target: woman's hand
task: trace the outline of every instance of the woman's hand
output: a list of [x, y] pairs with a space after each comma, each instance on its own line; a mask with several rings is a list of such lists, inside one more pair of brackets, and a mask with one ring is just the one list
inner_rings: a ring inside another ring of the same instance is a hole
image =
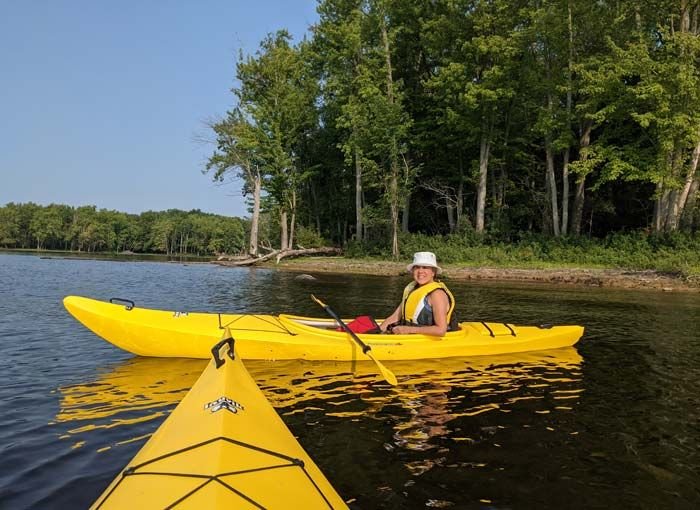
[[394, 324], [399, 321], [401, 310], [401, 303], [392, 314], [383, 321], [380, 325], [380, 329], [382, 333], [391, 332], [390, 327]]

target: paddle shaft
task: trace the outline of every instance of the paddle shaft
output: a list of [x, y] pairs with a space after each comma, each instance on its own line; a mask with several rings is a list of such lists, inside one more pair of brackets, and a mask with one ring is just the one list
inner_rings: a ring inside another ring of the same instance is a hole
[[396, 376], [377, 359], [376, 359], [371, 351], [371, 347], [363, 342], [344, 322], [330, 307], [317, 298], [312, 294], [311, 296], [313, 300], [323, 308], [362, 349], [363, 353], [371, 359], [377, 366], [382, 376], [386, 381], [395, 386], [398, 384]]
[[371, 350], [371, 347], [363, 342], [345, 323], [328, 305], [324, 304], [322, 305], [328, 314], [342, 327], [344, 331], [348, 333], [353, 339], [362, 349], [363, 353], [366, 354]]

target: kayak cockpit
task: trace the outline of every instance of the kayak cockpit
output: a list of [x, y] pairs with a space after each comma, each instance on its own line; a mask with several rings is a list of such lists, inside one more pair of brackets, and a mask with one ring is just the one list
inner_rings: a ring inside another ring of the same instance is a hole
[[[334, 330], [340, 326], [332, 319], [314, 318], [282, 314], [278, 317], [284, 322], [291, 322], [298, 325], [325, 330]], [[346, 323], [353, 319], [343, 319]]]

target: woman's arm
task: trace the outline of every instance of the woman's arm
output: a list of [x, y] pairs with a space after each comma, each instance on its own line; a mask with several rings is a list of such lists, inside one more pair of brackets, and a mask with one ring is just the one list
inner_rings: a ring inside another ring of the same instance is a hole
[[399, 321], [401, 314], [401, 304], [399, 304], [395, 311], [380, 324], [380, 329], [382, 332], [386, 332], [388, 327], [389, 326]]
[[449, 304], [449, 299], [444, 291], [438, 290], [428, 295], [428, 300], [432, 308], [434, 325], [430, 326], [397, 326], [392, 329], [393, 334], [404, 334], [419, 333], [434, 336], [444, 336], [447, 331], [447, 315]]

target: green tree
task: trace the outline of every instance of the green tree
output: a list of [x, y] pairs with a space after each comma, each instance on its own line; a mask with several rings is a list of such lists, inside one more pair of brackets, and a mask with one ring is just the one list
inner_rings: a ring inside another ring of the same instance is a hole
[[[435, 102], [435, 112], [441, 112], [439, 123], [449, 131], [459, 135], [455, 143], [463, 149], [458, 154], [477, 148], [478, 154], [474, 227], [477, 232], [484, 233], [485, 226], [487, 183], [493, 149], [499, 138], [506, 136], [508, 118], [501, 114], [507, 112], [515, 92], [516, 66], [521, 56], [516, 30], [518, 17], [518, 4], [506, 1], [492, 1], [463, 2], [446, 2], [441, 12], [424, 29], [431, 34], [432, 52], [438, 54], [436, 70], [427, 81]], [[464, 172], [462, 157], [458, 157], [453, 164], [458, 163], [458, 182], [461, 188]], [[461, 212], [462, 197], [461, 192], [455, 202], [458, 207], [458, 217]]]
[[9, 203], [1, 208], [0, 209], [0, 244], [4, 247], [14, 247], [18, 245], [20, 241], [19, 237], [19, 218], [17, 206], [13, 203]]
[[63, 236], [63, 223], [62, 218], [58, 209], [52, 205], [48, 207], [39, 209], [32, 217], [29, 227], [30, 233], [36, 241], [36, 245], [37, 251], [45, 248], [48, 243], [59, 242]]
[[700, 117], [697, 112], [700, 104], [700, 50], [697, 26], [690, 23], [693, 13], [700, 12], [700, 5], [692, 6], [683, 1], [646, 4], [630, 1], [616, 6], [616, 18], [607, 38], [608, 52], [600, 57], [583, 60], [580, 70], [584, 100], [581, 105], [588, 126], [593, 128], [594, 141], [582, 153], [582, 158], [575, 166], [580, 176], [595, 175], [593, 190], [613, 181], [652, 183], [656, 188], [651, 226], [655, 232], [675, 230], [691, 194], [697, 171], [696, 154], [700, 154]]
[[258, 255], [258, 238], [263, 176], [262, 169], [266, 163], [259, 148], [265, 144], [265, 134], [244, 116], [240, 108], [236, 108], [227, 114], [225, 119], [210, 126], [216, 135], [217, 149], [207, 163], [205, 172], [213, 170], [213, 179], [223, 183], [228, 173], [233, 172], [243, 180], [243, 196], [248, 197], [252, 195], [251, 214], [251, 225], [248, 248], [248, 253], [252, 256]]
[[298, 151], [304, 137], [315, 128], [317, 117], [315, 106], [318, 85], [303, 54], [307, 51], [304, 42], [297, 48], [290, 45], [291, 36], [285, 31], [280, 31], [262, 41], [256, 57], [241, 58], [237, 66], [237, 76], [241, 84], [235, 91], [242, 114], [256, 129], [258, 146], [256, 152], [257, 158], [263, 161], [262, 169], [264, 173], [263, 188], [278, 209], [280, 215], [281, 249], [289, 249], [293, 243], [299, 188], [308, 177], [308, 169], [302, 167]]
[[[366, 23], [365, 2], [361, 0], [327, 0], [319, 4], [318, 9], [320, 20], [314, 29], [313, 50], [320, 81], [322, 101], [321, 113], [326, 131], [336, 128], [335, 136], [328, 144], [336, 144], [342, 150], [344, 157], [344, 166], [353, 168], [354, 182], [355, 238], [361, 242], [365, 237], [366, 224], [363, 215], [363, 167], [365, 166], [363, 137], [364, 124], [363, 120], [368, 115], [360, 98], [360, 79], [361, 67], [365, 60], [363, 27]], [[344, 181], [345, 172], [328, 170]], [[340, 187], [341, 195], [344, 188]]]
[[316, 46], [317, 55], [329, 63], [323, 67], [324, 85], [324, 97], [331, 102], [327, 111], [334, 112], [333, 125], [341, 130], [339, 145], [343, 151], [346, 165], [354, 165], [355, 215], [355, 232], [358, 240], [366, 239], [368, 225], [367, 220], [370, 205], [363, 198], [367, 188], [379, 190], [377, 204], [388, 211], [386, 224], [390, 225], [392, 256], [398, 256], [399, 211], [402, 197], [408, 190], [412, 173], [406, 159], [407, 135], [412, 121], [403, 107], [403, 94], [401, 82], [396, 79], [392, 59], [395, 53], [395, 41], [398, 28], [392, 22], [393, 3], [381, 0], [358, 2], [330, 1], [320, 5], [321, 21], [315, 32], [320, 41]]

